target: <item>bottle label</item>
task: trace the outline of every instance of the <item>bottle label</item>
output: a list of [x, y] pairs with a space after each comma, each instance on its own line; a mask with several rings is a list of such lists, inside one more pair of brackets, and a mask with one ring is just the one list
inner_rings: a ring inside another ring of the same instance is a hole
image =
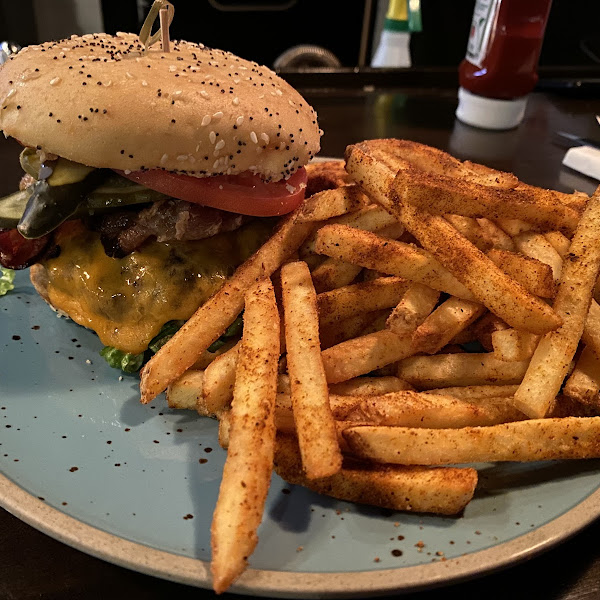
[[490, 37], [495, 25], [498, 12], [500, 6], [501, 0], [476, 0], [474, 9], [472, 22], [468, 41], [466, 57], [468, 61], [481, 68], [488, 51]]

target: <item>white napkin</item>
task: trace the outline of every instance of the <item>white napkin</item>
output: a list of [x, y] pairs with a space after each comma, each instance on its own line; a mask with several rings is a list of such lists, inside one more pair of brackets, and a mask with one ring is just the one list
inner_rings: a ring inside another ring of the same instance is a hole
[[600, 180], [600, 149], [589, 146], [577, 146], [569, 149], [564, 156], [562, 163], [566, 166], [590, 177]]

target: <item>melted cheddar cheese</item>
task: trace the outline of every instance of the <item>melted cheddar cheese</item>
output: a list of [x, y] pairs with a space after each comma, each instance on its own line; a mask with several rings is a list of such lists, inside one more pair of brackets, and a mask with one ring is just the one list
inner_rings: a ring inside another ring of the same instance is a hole
[[70, 227], [67, 234], [57, 236], [60, 255], [43, 263], [48, 273], [48, 299], [54, 307], [66, 313], [77, 323], [96, 331], [103, 344], [131, 353], [142, 353], [167, 321], [187, 319], [216, 291], [241, 263], [267, 239], [273, 225], [266, 220], [255, 220], [235, 232], [222, 234], [205, 240], [167, 243], [147, 242], [139, 249], [122, 258], [109, 258], [105, 253], [98, 233], [87, 230], [81, 225]]

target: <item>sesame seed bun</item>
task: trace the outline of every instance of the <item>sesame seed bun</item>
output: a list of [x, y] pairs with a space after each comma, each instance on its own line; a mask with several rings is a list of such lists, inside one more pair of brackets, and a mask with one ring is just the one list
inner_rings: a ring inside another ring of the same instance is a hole
[[25, 48], [0, 68], [0, 129], [20, 142], [89, 166], [133, 171], [157, 168], [200, 177], [253, 171], [268, 180], [281, 180], [306, 163], [318, 152], [320, 135], [316, 114], [297, 91], [268, 69], [229, 53], [182, 41], [172, 42], [170, 53], [163, 53], [159, 43], [144, 51], [137, 35], [120, 33], [115, 36], [95, 34]]

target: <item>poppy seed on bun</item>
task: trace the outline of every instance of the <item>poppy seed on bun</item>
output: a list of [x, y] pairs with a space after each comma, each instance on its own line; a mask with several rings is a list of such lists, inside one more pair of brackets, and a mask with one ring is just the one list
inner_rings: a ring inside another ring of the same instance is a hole
[[158, 45], [145, 50], [135, 34], [119, 33], [115, 35], [91, 34], [25, 48], [0, 68], [0, 129], [22, 143], [89, 166], [130, 171], [161, 169], [201, 177], [250, 171], [268, 181], [284, 179], [309, 161], [319, 151], [320, 132], [315, 112], [297, 91], [269, 69], [226, 52], [183, 41], [171, 42], [171, 52], [164, 54]]

